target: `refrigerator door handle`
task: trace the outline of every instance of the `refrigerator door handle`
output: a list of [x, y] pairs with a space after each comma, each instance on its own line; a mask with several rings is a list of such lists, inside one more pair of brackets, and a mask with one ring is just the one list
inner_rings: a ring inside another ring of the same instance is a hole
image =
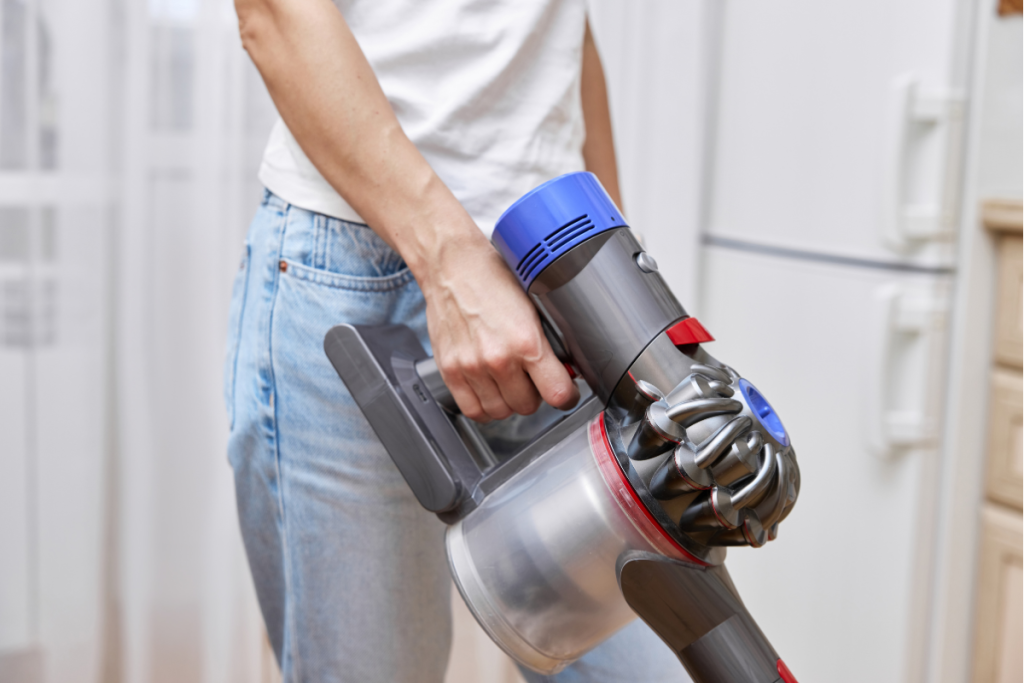
[[[885, 184], [883, 205], [882, 236], [884, 244], [901, 253], [924, 241], [948, 239], [952, 235], [956, 205], [956, 181], [959, 174], [961, 133], [965, 98], [953, 91], [925, 90], [913, 74], [904, 74], [893, 83], [892, 103], [886, 166], [883, 178]], [[936, 158], [940, 164], [939, 183], [934, 200], [910, 203], [909, 198], [912, 175], [919, 171], [912, 162], [916, 148], [922, 144], [926, 133], [936, 138]]]
[[[934, 343], [945, 328], [947, 305], [945, 298], [917, 287], [889, 284], [878, 289], [875, 294], [877, 333], [869, 349], [867, 428], [870, 449], [880, 458], [890, 459], [911, 448], [932, 445], [938, 440], [938, 424], [929, 407], [927, 386], [913, 392], [916, 406], [894, 406], [898, 387], [894, 378], [900, 365], [908, 363], [908, 348], [930, 355], [935, 347]], [[926, 369], [922, 382], [926, 383], [929, 359], [925, 357], [921, 365]]]

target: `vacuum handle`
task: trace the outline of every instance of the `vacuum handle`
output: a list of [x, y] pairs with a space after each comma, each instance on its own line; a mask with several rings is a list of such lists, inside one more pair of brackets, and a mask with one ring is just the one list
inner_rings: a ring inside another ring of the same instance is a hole
[[[404, 325], [343, 325], [332, 328], [325, 337], [323, 349], [357, 404], [423, 507], [450, 523], [464, 513], [486, 471], [496, 464], [495, 455], [458, 408], [433, 358], [429, 357], [413, 331]], [[564, 349], [555, 330], [542, 321], [542, 327], [557, 356], [564, 362]]]
[[442, 409], [423, 392], [416, 371], [416, 363], [425, 360], [426, 354], [413, 331], [402, 325], [368, 326], [339, 325], [330, 330], [324, 340], [325, 352], [359, 407], [423, 507], [437, 513], [454, 510], [465, 493], [465, 484], [479, 478], [479, 471]]
[[702, 567], [647, 553], [639, 553], [620, 563], [618, 571], [620, 587], [627, 603], [662, 639], [673, 651], [696, 683], [797, 683], [742, 603], [724, 566]]
[[452, 394], [444, 382], [434, 357], [429, 357], [419, 361], [415, 365], [415, 369], [433, 399], [447, 411], [452, 414], [457, 414], [459, 409]]
[[[456, 401], [442, 379], [439, 367], [433, 357], [429, 357], [416, 362], [415, 369], [433, 399], [447, 411], [454, 415], [460, 413]], [[575, 376], [576, 372], [572, 367], [570, 358], [564, 347], [558, 334], [545, 318], [541, 316], [541, 324], [542, 330], [557, 358], [565, 365], [571, 376]]]

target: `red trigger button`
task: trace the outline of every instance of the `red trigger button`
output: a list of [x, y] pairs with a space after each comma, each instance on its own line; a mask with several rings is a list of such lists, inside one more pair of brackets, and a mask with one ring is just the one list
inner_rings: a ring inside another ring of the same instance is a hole
[[714, 337], [705, 329], [697, 319], [693, 317], [689, 317], [676, 323], [666, 331], [667, 335], [674, 345], [679, 346], [690, 344], [714, 341]]

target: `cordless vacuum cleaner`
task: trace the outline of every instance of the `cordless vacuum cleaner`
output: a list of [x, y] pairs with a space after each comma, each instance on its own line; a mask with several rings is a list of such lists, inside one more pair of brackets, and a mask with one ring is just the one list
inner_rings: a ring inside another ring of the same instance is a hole
[[544, 674], [561, 670], [639, 615], [672, 648], [694, 681], [724, 683], [796, 682], [745, 607], [723, 564], [726, 546], [761, 546], [774, 538], [797, 498], [801, 480], [790, 438], [773, 408], [753, 385], [702, 348], [712, 337], [679, 303], [594, 175], [576, 172], [555, 179], [526, 194], [501, 216], [492, 240], [536, 306], [552, 348], [576, 377], [583, 396], [574, 411], [561, 412], [547, 405], [533, 415], [479, 425], [460, 414], [436, 367], [409, 327], [338, 325], [325, 336], [325, 352], [421, 504], [448, 524], [446, 543], [451, 573], [468, 607], [492, 639], [519, 663]]

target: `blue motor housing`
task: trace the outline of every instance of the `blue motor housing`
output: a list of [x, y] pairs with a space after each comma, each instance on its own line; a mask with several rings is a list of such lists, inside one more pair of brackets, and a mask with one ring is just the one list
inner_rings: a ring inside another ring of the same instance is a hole
[[522, 197], [504, 212], [497, 223], [491, 239], [526, 291], [537, 275], [560, 256], [582, 242], [602, 232], [620, 227], [629, 227], [620, 212], [594, 174], [587, 172], [577, 172], [560, 176], [541, 185]]

